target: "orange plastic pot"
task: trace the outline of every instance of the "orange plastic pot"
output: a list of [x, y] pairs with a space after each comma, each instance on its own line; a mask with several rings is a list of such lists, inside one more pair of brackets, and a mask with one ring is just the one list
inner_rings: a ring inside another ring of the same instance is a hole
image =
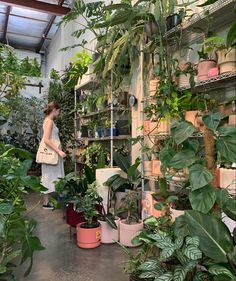
[[95, 248], [101, 245], [101, 227], [99, 223], [97, 222], [95, 222], [89, 229], [88, 226], [86, 223], [84, 223], [77, 225], [77, 244], [80, 248], [89, 249]]

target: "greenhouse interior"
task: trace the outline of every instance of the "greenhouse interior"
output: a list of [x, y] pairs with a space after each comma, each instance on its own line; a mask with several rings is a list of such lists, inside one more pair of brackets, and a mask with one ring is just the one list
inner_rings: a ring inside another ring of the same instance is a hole
[[14, 0], [0, 0], [0, 281], [227, 281], [236, 281], [236, 0]]

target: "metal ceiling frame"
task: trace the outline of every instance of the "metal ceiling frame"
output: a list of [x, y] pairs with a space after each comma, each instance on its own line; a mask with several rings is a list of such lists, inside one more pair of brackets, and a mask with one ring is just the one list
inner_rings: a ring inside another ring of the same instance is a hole
[[10, 12], [11, 10], [11, 6], [7, 6], [6, 15], [4, 24], [3, 35], [3, 39], [2, 39], [5, 44], [7, 37], [6, 39], [8, 26]]
[[20, 7], [34, 10], [45, 13], [50, 14], [57, 16], [62, 16], [66, 14], [70, 11], [70, 8], [64, 7], [60, 5], [57, 5], [39, 1], [31, 0], [0, 0], [0, 3], [2, 3], [8, 6], [16, 6]]

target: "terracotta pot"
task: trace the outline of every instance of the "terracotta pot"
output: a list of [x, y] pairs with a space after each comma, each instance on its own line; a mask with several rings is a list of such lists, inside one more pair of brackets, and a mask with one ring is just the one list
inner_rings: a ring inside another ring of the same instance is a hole
[[144, 133], [146, 134], [150, 133], [150, 125], [151, 121], [149, 120], [145, 120], [144, 123]]
[[[134, 247], [134, 246], [131, 241], [132, 241], [133, 238], [136, 237], [143, 228], [143, 222], [136, 223], [132, 224], [128, 224], [127, 225], [126, 220], [121, 220], [120, 223], [120, 243], [125, 246], [130, 247]], [[135, 246], [137, 246], [136, 244]]]
[[178, 210], [174, 209], [171, 207], [170, 206], [170, 210], [172, 221], [175, 221], [176, 218], [182, 215], [184, 215], [184, 212], [186, 211], [182, 210]]
[[152, 174], [156, 176], [157, 176], [161, 175], [161, 161], [159, 160], [152, 160]]
[[232, 126], [236, 127], [236, 115], [234, 114], [235, 115], [231, 115], [230, 114], [228, 123], [231, 127]]
[[189, 83], [190, 79], [190, 76], [192, 76], [188, 73], [184, 74], [180, 74], [178, 78], [178, 85], [180, 88], [183, 87], [190, 87], [190, 81]]
[[151, 96], [154, 95], [155, 95], [157, 89], [160, 81], [159, 79], [154, 79], [156, 80], [150, 80], [149, 85], [149, 92]]
[[168, 120], [164, 120], [159, 122], [150, 122], [150, 133], [152, 134], [159, 133], [164, 134], [168, 134], [170, 130], [170, 121]]
[[202, 115], [201, 111], [200, 111], [194, 110], [196, 111], [186, 111], [185, 114], [185, 120], [193, 124], [195, 128], [199, 130], [201, 128], [202, 120]]
[[89, 249], [98, 247], [101, 243], [101, 227], [99, 223], [97, 223], [99, 222], [95, 223], [93, 228], [84, 228], [86, 227], [86, 223], [84, 223], [77, 225], [77, 244], [80, 248]]
[[152, 176], [152, 161], [145, 160], [143, 163], [144, 167], [144, 176]]
[[220, 70], [220, 74], [226, 73], [228, 72], [232, 72], [236, 71], [236, 49], [234, 48], [230, 49], [232, 50], [222, 50], [217, 52], [218, 59], [218, 63]]
[[222, 188], [226, 188], [231, 195], [235, 196], [236, 194], [236, 169], [232, 169], [220, 168], [220, 187]]
[[116, 242], [119, 241], [119, 223], [120, 219], [118, 217], [115, 221], [117, 226], [117, 229], [113, 229], [106, 221], [103, 221], [99, 220], [99, 222], [101, 226], [101, 243], [107, 244], [111, 244]]
[[203, 60], [198, 63], [198, 75], [197, 75], [199, 83], [201, 81], [207, 80], [208, 78], [208, 73], [210, 69], [216, 67], [216, 61], [212, 60]]

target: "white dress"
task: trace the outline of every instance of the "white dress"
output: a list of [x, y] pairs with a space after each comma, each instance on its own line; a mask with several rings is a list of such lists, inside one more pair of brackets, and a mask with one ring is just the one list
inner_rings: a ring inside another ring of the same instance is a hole
[[[55, 191], [55, 186], [54, 182], [59, 178], [64, 178], [64, 161], [59, 155], [59, 160], [57, 165], [53, 165], [43, 164], [41, 166], [42, 173], [42, 177], [41, 181], [42, 185], [48, 189], [48, 190], [43, 193], [47, 194]], [[59, 131], [57, 127], [53, 121], [53, 125], [50, 139], [52, 140], [56, 140], [60, 142], [59, 133]], [[46, 122], [50, 119], [46, 118], [45, 118], [43, 125], [43, 131], [45, 130], [45, 126]], [[60, 147], [61, 149], [61, 144]]]

